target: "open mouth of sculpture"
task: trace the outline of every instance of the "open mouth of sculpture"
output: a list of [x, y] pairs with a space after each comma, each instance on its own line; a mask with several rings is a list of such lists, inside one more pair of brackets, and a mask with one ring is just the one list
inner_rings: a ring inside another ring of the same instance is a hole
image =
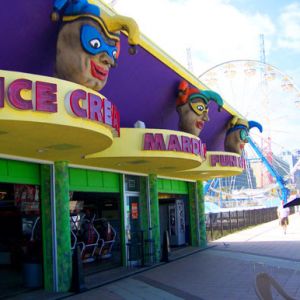
[[202, 129], [204, 126], [204, 122], [200, 121], [197, 121], [196, 124], [196, 126], [198, 129]]
[[93, 61], [91, 59], [91, 72], [92, 76], [102, 81], [103, 81], [107, 78], [109, 71], [105, 69], [98, 65]]

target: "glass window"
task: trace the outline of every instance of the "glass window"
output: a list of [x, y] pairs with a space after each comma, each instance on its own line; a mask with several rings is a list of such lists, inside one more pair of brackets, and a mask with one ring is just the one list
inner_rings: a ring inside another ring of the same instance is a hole
[[134, 191], [139, 192], [140, 190], [140, 178], [137, 176], [130, 175], [126, 175], [125, 178], [125, 190], [128, 191]]

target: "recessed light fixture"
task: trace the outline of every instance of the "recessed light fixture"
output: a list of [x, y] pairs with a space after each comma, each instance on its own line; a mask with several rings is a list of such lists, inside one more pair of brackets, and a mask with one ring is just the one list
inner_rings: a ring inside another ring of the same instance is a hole
[[48, 151], [50, 149], [46, 148], [41, 148], [37, 149], [38, 154], [39, 153], [43, 153]]
[[77, 148], [80, 148], [80, 146], [71, 144], [58, 144], [49, 146], [47, 147], [54, 150], [62, 151], [65, 151]]
[[158, 169], [163, 170], [173, 170], [177, 168], [173, 166], [163, 166], [165, 167], [161, 167]]
[[136, 165], [145, 164], [149, 162], [146, 160], [132, 160], [134, 161], [130, 161], [126, 162], [127, 164]]

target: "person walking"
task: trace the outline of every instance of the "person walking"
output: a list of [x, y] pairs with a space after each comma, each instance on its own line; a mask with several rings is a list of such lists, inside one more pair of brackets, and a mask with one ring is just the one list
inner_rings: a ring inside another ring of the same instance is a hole
[[288, 223], [289, 225], [289, 218], [288, 218], [290, 213], [290, 209], [288, 207], [284, 208], [283, 205], [285, 203], [281, 203], [283, 204], [279, 206], [277, 212], [279, 220], [279, 223], [282, 228], [283, 228], [284, 234], [286, 234]]

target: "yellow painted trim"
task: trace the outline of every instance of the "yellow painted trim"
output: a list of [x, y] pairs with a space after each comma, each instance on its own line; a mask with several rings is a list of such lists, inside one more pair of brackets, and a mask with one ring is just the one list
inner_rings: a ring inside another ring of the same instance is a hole
[[243, 172], [243, 168], [236, 166], [223, 166], [219, 163], [216, 164], [216, 166], [211, 166], [210, 162], [210, 158], [212, 155], [233, 156], [231, 157], [241, 158], [241, 156], [235, 153], [226, 152], [218, 151], [207, 151], [206, 159], [200, 166], [193, 169], [181, 171], [174, 173], [174, 176], [181, 178], [184, 178], [194, 180], [207, 180], [215, 178], [221, 178], [239, 175]]
[[[6, 97], [5, 100], [4, 108], [0, 108], [0, 121], [8, 120], [25, 121], [30, 121], [44, 123], [48, 123], [64, 125], [87, 129], [103, 133], [112, 137], [112, 128], [106, 124], [87, 119], [85, 119], [74, 116], [66, 111], [64, 99], [71, 92], [77, 90], [83, 90], [87, 93], [91, 93], [100, 96], [102, 99], [104, 96], [96, 92], [81, 85], [71, 82], [51, 77], [18, 72], [0, 70], [0, 77], [5, 77], [5, 97], [6, 95], [8, 86], [14, 81], [18, 79], [24, 79], [32, 81], [34, 90], [35, 86], [35, 82], [40, 81], [57, 85], [57, 112], [52, 113], [50, 112], [45, 112], [30, 110], [19, 110], [9, 105]], [[21, 95], [28, 100], [31, 100], [34, 94], [29, 90], [22, 90]]]
[[146, 133], [159, 134], [163, 135], [166, 146], [170, 135], [176, 135], [180, 141], [182, 136], [192, 138], [199, 141], [201, 140], [193, 135], [182, 132], [170, 130], [135, 128], [121, 128], [121, 133], [119, 138], [115, 138], [111, 147], [103, 151], [89, 155], [87, 155], [84, 163], [91, 165], [100, 165], [105, 168], [118, 169], [126, 172], [130, 172], [162, 174], [162, 175], [170, 171], [175, 172], [179, 170], [183, 170], [193, 168], [199, 166], [202, 161], [202, 157], [193, 153], [180, 152], [167, 150], [163, 151], [155, 150], [143, 150], [144, 136]]
[[[191, 84], [200, 89], [209, 89], [207, 90], [211, 89], [203, 83], [193, 74], [183, 66], [172, 58], [165, 52], [161, 49], [152, 41], [147, 37], [144, 35], [142, 35], [140, 41], [140, 45], [151, 54], [165, 64], [183, 78]], [[224, 109], [230, 113], [230, 114], [235, 115], [241, 116], [238, 112], [225, 101], [224, 102], [223, 109]]]
[[[0, 108], [0, 138], [1, 152], [8, 155], [21, 156], [49, 161], [65, 159], [75, 163], [82, 160], [82, 157], [88, 154], [103, 150], [112, 145], [114, 129], [110, 126], [106, 124], [88, 119], [77, 117], [68, 112], [65, 106], [65, 98], [69, 100], [68, 95], [75, 90], [84, 90], [87, 94], [91, 93], [103, 98], [103, 96], [92, 90], [71, 82], [50, 77], [17, 72], [7, 71], [0, 70], [0, 77], [3, 77], [5, 81], [4, 106]], [[32, 81], [32, 90], [21, 90], [20, 93], [24, 101], [35, 100], [35, 86], [36, 82], [44, 82], [56, 85], [57, 89], [56, 96], [57, 112], [48, 112], [36, 111], [35, 108], [28, 110], [21, 110], [12, 106], [8, 100], [8, 86], [17, 79], [24, 79]]]

